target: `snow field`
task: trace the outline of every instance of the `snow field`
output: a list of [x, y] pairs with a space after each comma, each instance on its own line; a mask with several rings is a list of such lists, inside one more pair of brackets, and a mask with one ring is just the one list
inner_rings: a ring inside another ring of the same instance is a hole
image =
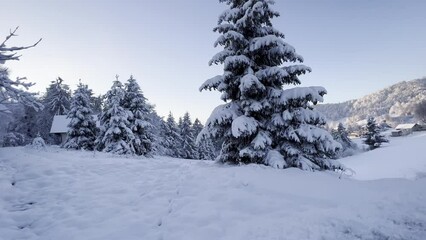
[[[384, 143], [380, 148], [350, 157], [344, 158], [340, 160], [346, 166], [356, 171], [354, 178], [362, 180], [369, 180], [385, 178], [402, 178], [413, 179], [425, 177], [426, 169], [426, 156], [425, 152], [426, 142], [426, 132], [420, 132], [404, 137], [388, 137], [390, 144]], [[361, 140], [356, 140], [357, 144], [361, 144]]]
[[[174, 239], [226, 239], [381, 239], [426, 239], [426, 178], [421, 174], [398, 174], [416, 167], [416, 154], [404, 158], [405, 164], [398, 165], [390, 164], [382, 168], [389, 168], [385, 176], [379, 171], [364, 172], [370, 160], [373, 167], [379, 166], [382, 160], [376, 156], [387, 156], [388, 161], [394, 161], [401, 156], [395, 154], [402, 149], [413, 151], [426, 140], [426, 134], [393, 141], [384, 148], [345, 159], [345, 163], [358, 173], [353, 177], [339, 179], [339, 174], [330, 172], [310, 172], [293, 169], [280, 170], [260, 165], [251, 165], [236, 167], [219, 165], [212, 162], [158, 157], [154, 159], [116, 156], [102, 153], [71, 151], [50, 147], [43, 151], [27, 148], [0, 148], [0, 240], [23, 239], [86, 239], [90, 240], [121, 239]], [[392, 173], [401, 176], [417, 176], [416, 180], [392, 178]], [[360, 181], [353, 178], [377, 180]], [[425, 172], [426, 168], [415, 170]]]

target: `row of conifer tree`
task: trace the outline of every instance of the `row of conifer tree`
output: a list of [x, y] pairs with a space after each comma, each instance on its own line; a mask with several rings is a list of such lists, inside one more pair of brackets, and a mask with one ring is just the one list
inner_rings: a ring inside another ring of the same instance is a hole
[[165, 120], [157, 114], [153, 105], [148, 102], [135, 78], [131, 77], [123, 84], [116, 78], [111, 88], [105, 95], [96, 97], [88, 86], [80, 82], [72, 95], [68, 85], [60, 78], [52, 82], [40, 100], [45, 108], [37, 113], [30, 108], [25, 108], [25, 112], [19, 120], [19, 124], [10, 124], [9, 133], [5, 143], [12, 146], [23, 145], [31, 141], [38, 134], [50, 144], [60, 144], [60, 137], [48, 133], [55, 115], [66, 115], [70, 122], [66, 140], [62, 147], [72, 149], [95, 150], [120, 154], [133, 154], [146, 156], [159, 155], [192, 159], [213, 159], [218, 151], [210, 138], [203, 138], [196, 142], [196, 137], [203, 128], [202, 123], [197, 118], [193, 123], [188, 112], [176, 122], [171, 112]]

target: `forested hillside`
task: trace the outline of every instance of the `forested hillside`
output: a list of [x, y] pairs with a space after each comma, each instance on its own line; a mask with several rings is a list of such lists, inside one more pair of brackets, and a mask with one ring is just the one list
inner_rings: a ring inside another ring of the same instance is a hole
[[391, 86], [374, 93], [365, 96], [359, 99], [347, 101], [342, 103], [330, 104], [321, 104], [315, 107], [316, 109], [323, 113], [331, 122], [329, 123], [333, 126], [338, 122], [343, 122], [350, 125], [366, 119], [368, 116], [372, 116], [380, 120], [387, 120], [388, 123], [393, 124], [397, 124], [403, 122], [415, 122], [414, 115], [414, 109], [416, 105], [426, 98], [426, 78], [409, 81], [404, 81]]

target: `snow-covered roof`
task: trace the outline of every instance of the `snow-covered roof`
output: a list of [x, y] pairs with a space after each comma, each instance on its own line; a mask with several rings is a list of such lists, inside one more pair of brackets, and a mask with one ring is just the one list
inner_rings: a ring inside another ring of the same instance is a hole
[[51, 128], [50, 133], [65, 133], [69, 130], [68, 129], [67, 125], [69, 124], [70, 120], [69, 118], [68, 120], [66, 115], [57, 115], [55, 116], [54, 116]]
[[[50, 133], [67, 133], [68, 129], [68, 127], [67, 127], [70, 122], [70, 118], [69, 120], [66, 115], [58, 115], [54, 116], [51, 128]], [[96, 122], [96, 125], [99, 126], [99, 122], [97, 120], [97, 115], [92, 115], [94, 118]]]
[[399, 124], [398, 127], [397, 125], [395, 129], [410, 129], [416, 126], [418, 124], [414, 124], [414, 123], [412, 124]]

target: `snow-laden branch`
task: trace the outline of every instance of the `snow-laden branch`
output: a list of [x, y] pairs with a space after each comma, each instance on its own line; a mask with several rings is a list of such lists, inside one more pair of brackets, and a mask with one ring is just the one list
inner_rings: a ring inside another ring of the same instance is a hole
[[[18, 51], [28, 49], [36, 46], [41, 42], [42, 38], [40, 38], [37, 42], [32, 45], [28, 46], [16, 47], [6, 47], [6, 42], [11, 38], [15, 36], [19, 36], [16, 33], [19, 27], [16, 27], [12, 32], [11, 30], [9, 34], [5, 39], [0, 45], [0, 64], [4, 64], [6, 60], [20, 60], [18, 59], [22, 56], [20, 55], [15, 55], [17, 54], [16, 51]], [[15, 52], [11, 54], [6, 54], [3, 52]]]
[[[13, 37], [18, 35], [15, 34], [19, 27], [16, 27], [15, 30], [11, 31], [4, 41], [0, 45], [0, 90], [2, 93], [2, 102], [11, 102], [16, 101], [22, 103], [35, 109], [35, 110], [39, 110], [43, 108], [43, 105], [37, 101], [35, 97], [36, 93], [30, 93], [26, 91], [32, 86], [34, 85], [34, 83], [28, 82], [23, 81], [27, 79], [24, 77], [22, 78], [18, 77], [15, 81], [10, 79], [8, 69], [2, 66], [6, 61], [11, 60], [19, 60], [20, 56], [21, 55], [17, 55], [17, 51], [18, 51], [34, 47], [43, 39], [41, 39], [34, 44], [29, 46], [21, 47], [6, 47], [6, 43]], [[6, 109], [5, 105], [1, 105], [2, 109]]]

